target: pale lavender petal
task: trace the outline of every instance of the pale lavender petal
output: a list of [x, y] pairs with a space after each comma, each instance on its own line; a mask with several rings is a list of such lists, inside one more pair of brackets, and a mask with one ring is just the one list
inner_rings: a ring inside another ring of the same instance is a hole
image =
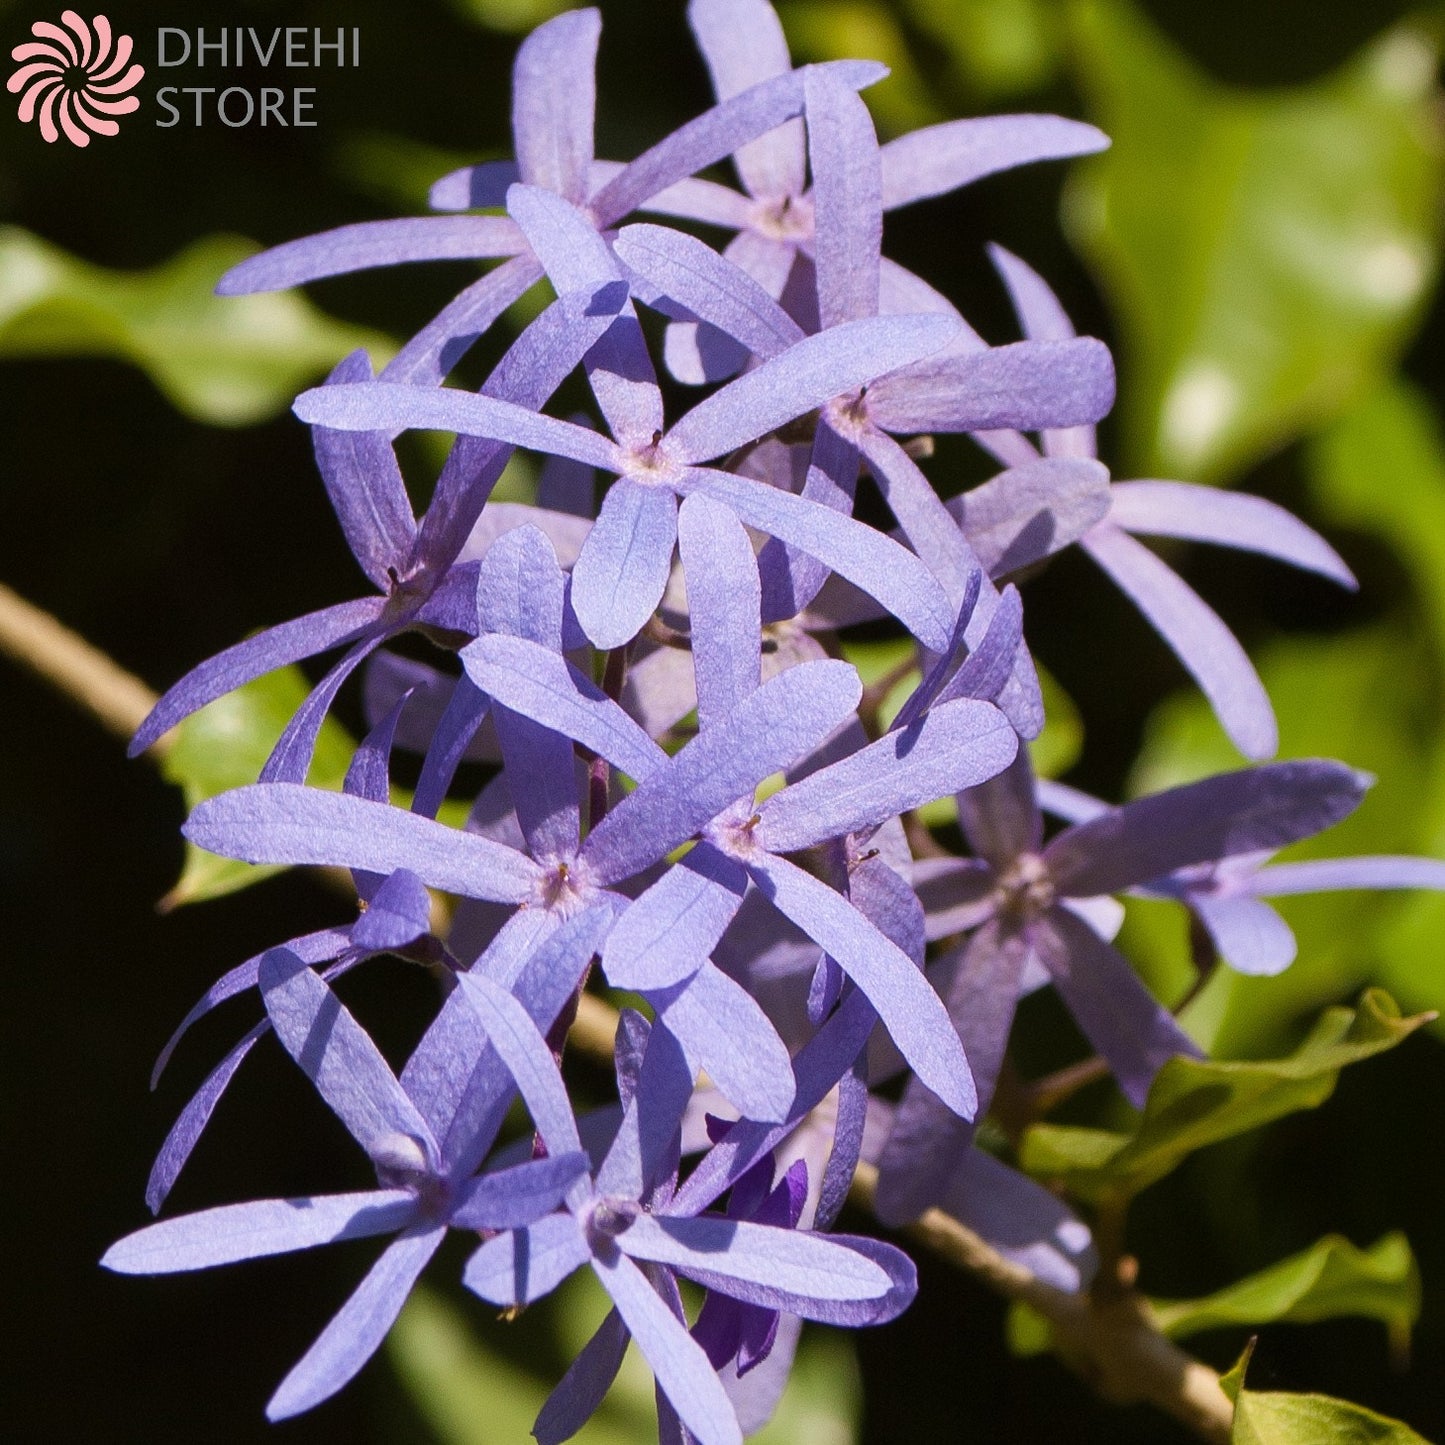
[[[745, 90], [690, 121], [638, 157], [591, 197], [591, 208], [601, 227], [610, 226], [669, 186], [736, 152], [741, 146], [802, 114], [805, 69], [778, 76]], [[843, 82], [861, 90], [887, 75], [886, 67], [872, 62], [840, 61], [823, 66]]]
[[772, 1317], [776, 1327], [774, 1338], [766, 1357], [756, 1361], [740, 1377], [736, 1361], [729, 1363], [719, 1373], [745, 1435], [750, 1436], [763, 1428], [774, 1415], [790, 1378], [803, 1323], [797, 1315], [775, 1313]]
[[468, 645], [461, 653], [462, 662], [475, 683], [503, 705], [586, 746], [635, 779], [644, 779], [668, 760], [660, 747], [615, 703], [557, 653], [523, 639], [492, 634]]
[[[407, 869], [401, 867], [384, 879], [351, 929], [351, 947], [370, 953], [381, 953], [401, 948], [426, 935], [430, 928], [430, 895], [419, 879]], [[288, 952], [296, 951], [288, 944]], [[309, 963], [315, 960], [302, 958]]]
[[587, 198], [589, 169], [593, 158], [593, 125], [595, 106], [595, 62], [601, 26], [599, 11], [590, 8], [565, 12], [535, 29], [521, 44], [514, 64], [512, 126], [519, 169], [523, 180], [580, 203]]
[[343, 866], [384, 873], [405, 865], [432, 888], [500, 902], [520, 902], [530, 896], [542, 871], [532, 860], [510, 848], [382, 804], [291, 784], [270, 784], [236, 789], [199, 804], [182, 830], [198, 846], [249, 862]]
[[1016, 674], [1021, 651], [1024, 647], [1022, 603], [1016, 587], [1010, 583], [1003, 588], [996, 607], [981, 638], [954, 674], [944, 685], [931, 705], [935, 707], [959, 698], [971, 698], [991, 701], [999, 698]]
[[1055, 907], [1038, 920], [1032, 931], [1032, 942], [1050, 972], [1055, 987], [1094, 1049], [1107, 1061], [1125, 1097], [1137, 1108], [1143, 1107], [1155, 1074], [1165, 1062], [1179, 1055], [1199, 1059], [1203, 1053], [1145, 987], [1126, 960], [1087, 925], [1067, 910]]
[[929, 649], [942, 652], [952, 631], [953, 611], [937, 580], [920, 559], [884, 534], [824, 506], [739, 475], [702, 468], [689, 470], [678, 487], [685, 495], [699, 490], [728, 506], [742, 521], [808, 553], [879, 601]]
[[526, 1008], [509, 992], [475, 971], [458, 975], [458, 979], [482, 1019], [492, 1043], [511, 1074], [528, 1107], [540, 1136], [552, 1155], [576, 1151], [581, 1147], [571, 1106], [554, 1057]]
[[637, 1265], [619, 1251], [607, 1256], [594, 1256], [590, 1262], [677, 1413], [701, 1445], [742, 1445], [742, 1437], [730, 1404], [705, 1354], [649, 1283]]
[[542, 269], [529, 250], [506, 261], [465, 288], [429, 322], [413, 335], [380, 373], [380, 379], [422, 385], [438, 385], [507, 308], [542, 278]]
[[599, 1195], [645, 1201], [655, 1189], [662, 1174], [674, 1172], [678, 1163], [681, 1121], [693, 1092], [696, 1071], [678, 1040], [666, 1028], [652, 1027], [648, 1034], [635, 1085], [618, 1128], [596, 1173], [595, 1189]]
[[631, 1336], [619, 1313], [612, 1308], [592, 1337], [579, 1353], [546, 1401], [533, 1426], [533, 1434], [540, 1445], [561, 1445], [580, 1430], [600, 1406], [619, 1370]]
[[512, 257], [524, 249], [527, 243], [509, 218], [490, 216], [435, 216], [358, 223], [278, 245], [230, 268], [216, 285], [217, 294], [229, 296], [284, 289], [316, 280], [379, 266], [418, 261]]
[[1348, 889], [1388, 890], [1393, 889], [1445, 890], [1445, 862], [1427, 857], [1375, 855], [1278, 864], [1256, 870], [1245, 884], [1251, 893], [1263, 897]]
[[916, 725], [889, 734], [855, 753], [792, 784], [763, 803], [754, 835], [759, 846], [778, 853], [793, 852], [832, 837], [862, 830], [917, 807], [981, 783], [1008, 767], [1018, 750], [1018, 736], [997, 708], [986, 702], [961, 700], [934, 707]]
[[947, 509], [958, 522], [978, 558], [991, 576], [997, 577], [1026, 568], [1078, 540], [1109, 513], [1112, 496], [1106, 467], [1087, 459], [1042, 458], [1012, 468], [946, 503]]
[[272, 627], [206, 660], [166, 691], [139, 728], [128, 747], [128, 756], [136, 757], [179, 722], [208, 703], [273, 670], [359, 638], [381, 615], [386, 605], [385, 598], [368, 598], [339, 604]]
[[259, 775], [261, 783], [304, 783], [308, 776], [321, 728], [340, 689], [351, 674], [386, 638], [386, 632], [379, 629], [355, 643], [332, 667], [306, 698], [287, 723]]
[[603, 968], [613, 987], [644, 991], [679, 983], [693, 974], [709, 956], [741, 905], [748, 882], [744, 871], [706, 843], [699, 844], [632, 903], [611, 931], [602, 955]]
[[1348, 566], [1323, 537], [1284, 509], [1266, 499], [1216, 488], [1169, 481], [1134, 481], [1118, 483], [1111, 490], [1110, 521], [1127, 531], [1183, 538], [1253, 551], [1323, 575], [1353, 590], [1359, 586]]
[[879, 381], [868, 391], [868, 414], [877, 425], [894, 432], [971, 432], [1009, 428], [1067, 427], [1096, 421], [1112, 408], [1115, 390], [1114, 364], [1106, 346], [1091, 337], [1059, 342], [1018, 342], [977, 351], [952, 347], [941, 356], [919, 361]]
[[756, 558], [745, 529], [730, 510], [699, 493], [684, 500], [678, 516], [678, 543], [686, 578], [691, 639], [700, 727], [706, 728], [725, 721], [728, 715], [758, 688], [762, 676], [759, 644], [761, 589]]
[[803, 331], [754, 278], [695, 238], [669, 228], [647, 224], [636, 224], [622, 228], [613, 245], [622, 262], [656, 288], [657, 295], [648, 302], [665, 300], [722, 331], [761, 358], [775, 356], [803, 338]]
[[418, 1224], [390, 1245], [300, 1362], [291, 1370], [267, 1404], [267, 1418], [276, 1421], [297, 1415], [324, 1401], [348, 1383], [377, 1350], [401, 1310], [417, 1278], [445, 1238], [446, 1226]]
[[869, 1097], [867, 1056], [863, 1055], [839, 1081], [837, 1112], [832, 1144], [822, 1176], [813, 1227], [821, 1231], [830, 1229], [846, 1202], [860, 1157], [867, 1117]]
[[622, 707], [650, 737], [660, 737], [696, 707], [695, 677], [691, 658], [687, 650], [663, 646], [647, 653], [638, 661], [629, 666], [621, 698]]
[[1322, 831], [1355, 810], [1372, 779], [1344, 765], [1326, 760], [1302, 760], [1231, 772], [1141, 798], [1067, 830], [1049, 844], [1043, 855], [1058, 891], [1077, 897], [1113, 892], [1193, 864], [1279, 847]]
[[459, 1192], [459, 1204], [451, 1211], [450, 1222], [455, 1226], [470, 1229], [515, 1229], [527, 1226], [559, 1206], [573, 1184], [589, 1172], [586, 1154], [575, 1152], [531, 1161], [484, 1174], [468, 1182]]
[[506, 202], [509, 213], [544, 267], [559, 294], [584, 289], [593, 290], [604, 283], [621, 279], [622, 273], [606, 242], [582, 210], [553, 188], [532, 184], [515, 184], [507, 193]]
[[446, 211], [499, 208], [504, 206], [508, 187], [521, 179], [518, 165], [515, 161], [497, 160], [460, 168], [445, 175], [431, 185], [427, 202], [433, 210]]
[[483, 1299], [501, 1306], [524, 1305], [547, 1294], [590, 1257], [590, 1248], [577, 1222], [567, 1213], [549, 1215], [525, 1229], [499, 1234], [482, 1245], [471, 1257], [463, 1272], [463, 1284]]
[[969, 588], [973, 574], [979, 570], [979, 563], [964, 535], [927, 478], [897, 442], [871, 426], [861, 430], [857, 442], [882, 493], [912, 547], [939, 580], [954, 609], [958, 609]]
[[1079, 543], [1146, 616], [1195, 679], [1230, 738], [1245, 756], [1256, 759], [1271, 757], [1278, 749], [1278, 733], [1270, 700], [1250, 660], [1222, 620], [1181, 578], [1144, 546], [1107, 521], [1093, 528]]
[[[651, 196], [639, 209], [651, 213], [668, 215], [737, 230], [750, 224], [752, 209], [749, 198], [729, 186], [699, 178], [686, 178]], [[619, 164], [613, 174], [623, 169]]]
[[677, 501], [671, 490], [621, 477], [609, 488], [594, 526], [573, 569], [572, 602], [584, 631], [595, 646], [603, 650], [622, 646], [637, 634], [662, 599], [670, 572], [677, 525]]
[[888, 1271], [841, 1242], [841, 1238], [716, 1217], [674, 1218], [640, 1214], [618, 1238], [618, 1246], [631, 1257], [665, 1264], [745, 1302], [839, 1323], [854, 1323], [858, 1314], [846, 1308], [850, 1303], [876, 1301], [894, 1287]]
[[299, 395], [293, 409], [300, 419], [343, 430], [410, 429], [451, 431], [572, 458], [614, 472], [616, 455], [613, 444], [590, 430], [493, 397], [454, 389], [379, 382], [318, 387]]
[[410, 699], [410, 692], [403, 692], [371, 729], [354, 751], [343, 780], [342, 789], [346, 794], [380, 802], [390, 802], [390, 761], [401, 717]]
[[[398, 1078], [402, 1087], [427, 1122], [435, 1139], [445, 1140], [469, 1079], [487, 1044], [487, 1035], [474, 1011], [454, 988], [410, 1055]], [[450, 1161], [443, 1146], [442, 1172], [449, 1172]]]
[[[765, 0], [693, 0], [688, 9], [689, 21], [710, 73], [717, 98], [723, 101], [765, 80], [788, 73], [792, 65], [782, 27], [774, 8]], [[789, 121], [737, 150], [734, 159], [740, 178], [752, 195], [767, 198], [800, 195], [805, 183], [804, 137], [801, 123]]]
[[851, 665], [831, 660], [798, 666], [771, 679], [734, 710], [725, 723], [699, 734], [615, 807], [587, 838], [582, 854], [597, 880], [605, 885], [629, 877], [692, 836], [732, 803], [749, 796], [763, 778], [792, 766], [818, 746], [856, 709], [862, 687]]
[[[455, 679], [426, 664], [383, 651], [372, 655], [365, 670], [362, 701], [363, 710], [368, 726], [374, 728], [403, 702], [393, 741], [395, 746], [411, 752], [425, 753], [455, 685]], [[374, 796], [368, 791], [362, 796]]]
[[[540, 513], [534, 522], [557, 548], [559, 539], [556, 533], [566, 526], [568, 535], [564, 546], [573, 548], [572, 555], [565, 558], [570, 564], [586, 530], [561, 521], [562, 517], [584, 519], [587, 526], [595, 515], [596, 472], [590, 467], [566, 458], [549, 457], [544, 461], [538, 480], [537, 507], [531, 510]], [[585, 417], [574, 415], [568, 419], [582, 423]]]
[[978, 1102], [965, 1053], [943, 1005], [916, 965], [838, 894], [791, 863], [759, 852], [744, 862], [768, 900], [820, 944], [855, 982], [882, 1019], [893, 1039], [916, 1073], [959, 1115], [972, 1118]]
[[1110, 811], [1110, 805], [1076, 788], [1047, 779], [1036, 779], [1035, 787], [1039, 805], [1044, 811], [1069, 823], [1084, 822]]
[[787, 1118], [794, 1101], [795, 1090], [789, 1054], [773, 1026], [752, 995], [707, 960], [686, 981], [652, 998], [660, 1021], [681, 1042], [690, 1064], [707, 1073], [723, 1094], [746, 1118], [775, 1123]]
[[[382, 591], [389, 591], [397, 572], [407, 564], [416, 535], [416, 525], [402, 475], [388, 437], [383, 433], [337, 433], [318, 427], [313, 434], [313, 445], [318, 469], [351, 551], [370, 580]], [[366, 352], [358, 350], [337, 364], [326, 381], [330, 384], [372, 381], [372, 368]]]
[[810, 71], [805, 82], [808, 143], [815, 213], [814, 259], [820, 322], [824, 328], [879, 314], [879, 264], [882, 236], [882, 172], [877, 138], [867, 107], [855, 90], [842, 85], [823, 71]]
[[996, 906], [993, 896], [998, 876], [993, 866], [982, 859], [947, 858], [918, 858], [913, 867], [913, 884], [925, 912], [927, 940], [932, 942], [975, 927], [993, 915]]
[[954, 317], [959, 324], [960, 334], [954, 345], [961, 350], [985, 350], [987, 344], [958, 312], [952, 301], [921, 278], [885, 256], [881, 261], [879, 315], [895, 315], [937, 313]]
[[1092, 126], [1058, 116], [1021, 114], [971, 118], [920, 128], [883, 146], [883, 202], [888, 210], [965, 186], [989, 174], [1041, 160], [1062, 159], [1096, 152], [1109, 146], [1108, 137]]
[[1257, 898], [1246, 896], [1215, 896], [1205, 894], [1189, 896], [1188, 901], [1207, 931], [1221, 958], [1238, 972], [1253, 976], [1273, 976], [1283, 971], [1294, 960], [1297, 950], [1296, 940], [1287, 923], [1270, 905]]
[[[980, 1096], [980, 1112], [988, 1110], [1013, 1021], [1028, 945], [1023, 935], [990, 922], [974, 934], [962, 951], [945, 995], [948, 1009], [963, 1038]], [[916, 1218], [926, 1209], [942, 1201], [950, 1176], [973, 1141], [974, 1125], [952, 1114], [917, 1078], [910, 1080], [894, 1117], [893, 1128], [879, 1161], [877, 1211], [882, 1222], [895, 1226]]]
[[1033, 772], [1027, 750], [1020, 749], [1010, 768], [992, 780], [959, 796], [959, 821], [970, 847], [1000, 872], [1007, 872], [1021, 854], [1036, 852], [1042, 843], [1043, 823], [1035, 800]]
[[957, 334], [957, 323], [948, 316], [876, 317], [847, 322], [801, 341], [738, 378], [694, 407], [667, 434], [670, 452], [688, 463], [698, 463], [726, 454], [834, 398], [850, 393], [879, 377], [920, 360], [948, 344]]
[[1054, 1287], [1074, 1294], [1087, 1287], [1097, 1271], [1098, 1257], [1089, 1229], [1059, 1198], [1037, 1183], [976, 1147], [968, 1152], [949, 1184], [941, 1207], [961, 1223], [981, 1235], [1000, 1252]]
[[271, 1022], [281, 1043], [306, 1073], [333, 1112], [369, 1154], [375, 1155], [381, 1143], [399, 1134], [417, 1142], [435, 1161], [438, 1149], [427, 1124], [397, 1080], [375, 1044], [333, 992], [299, 957], [282, 948], [265, 954], [259, 969], [259, 984]]
[[268, 1200], [219, 1207], [152, 1224], [113, 1244], [100, 1261], [104, 1267], [125, 1274], [158, 1274], [193, 1270], [312, 1247], [321, 1244], [390, 1232], [406, 1225], [416, 1212], [415, 1196], [405, 1190], [376, 1190], [345, 1194]]
[[[757, 559], [763, 582], [763, 616], [768, 622], [792, 617], [810, 605], [829, 577], [829, 568], [819, 560], [774, 538], [766, 542]], [[801, 497], [843, 514], [851, 513], [861, 460], [857, 447], [820, 417], [814, 436]]]

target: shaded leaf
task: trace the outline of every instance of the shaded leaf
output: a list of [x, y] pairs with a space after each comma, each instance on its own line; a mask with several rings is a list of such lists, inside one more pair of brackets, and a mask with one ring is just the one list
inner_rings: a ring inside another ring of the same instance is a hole
[[1421, 1282], [1414, 1256], [1404, 1235], [1392, 1232], [1364, 1251], [1337, 1234], [1324, 1237], [1307, 1250], [1201, 1299], [1176, 1301], [1152, 1300], [1157, 1323], [1165, 1333], [1177, 1339], [1208, 1329], [1286, 1321], [1306, 1323], [1343, 1316], [1361, 1316], [1378, 1319], [1386, 1325], [1397, 1352], [1402, 1354], [1421, 1309]]
[[1021, 1166], [1035, 1176], [1062, 1183], [1074, 1195], [1091, 1200], [1128, 1198], [1166, 1175], [1194, 1150], [1259, 1127], [1289, 1113], [1318, 1106], [1332, 1094], [1340, 1068], [1391, 1048], [1428, 1020], [1426, 1015], [1403, 1019], [1393, 1001], [1380, 990], [1367, 990], [1357, 1008], [1328, 1008], [1304, 1042], [1287, 1058], [1269, 1061], [1222, 1062], [1175, 1057], [1160, 1068], [1139, 1121], [1131, 1133], [1058, 1125], [1036, 1125], [1025, 1134], [1020, 1153]]
[[1370, 386], [1400, 350], [1430, 284], [1438, 250], [1441, 165], [1437, 137], [1434, 42], [1422, 30], [1404, 25], [1381, 36], [1338, 72], [1308, 87], [1251, 93], [1217, 83], [1197, 69], [1125, 0], [1089, 0], [1074, 11], [1082, 72], [1094, 120], [1114, 139], [1112, 149], [1079, 169], [1067, 216], [1111, 294], [1124, 338], [1124, 422], [1131, 459], [1151, 472], [1200, 480], [1227, 476], [1342, 408]]
[[284, 411], [304, 383], [323, 374], [351, 350], [365, 346], [380, 363], [395, 349], [382, 334], [330, 319], [295, 292], [232, 298], [215, 297], [212, 290], [221, 273], [257, 249], [241, 238], [219, 236], [200, 240], [168, 261], [148, 271], [115, 271], [91, 265], [16, 227], [0, 228], [0, 357], [98, 355], [128, 361], [142, 368], [175, 406], [195, 419], [217, 425], [244, 425]]

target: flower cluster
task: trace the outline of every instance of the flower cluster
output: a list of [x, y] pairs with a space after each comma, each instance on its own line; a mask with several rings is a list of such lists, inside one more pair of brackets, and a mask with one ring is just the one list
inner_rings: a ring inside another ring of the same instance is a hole
[[[227, 274], [223, 293], [284, 287], [369, 266], [449, 258], [497, 260], [376, 374], [360, 352], [295, 402], [349, 546], [376, 592], [262, 632], [201, 665], [167, 693], [134, 740], [138, 751], [205, 703], [282, 664], [345, 649], [286, 727], [258, 782], [201, 803], [185, 827], [190, 840], [230, 859], [351, 869], [360, 908], [354, 924], [292, 939], [224, 975], [181, 1025], [254, 988], [265, 1014], [187, 1104], [153, 1169], [147, 1200], [158, 1211], [226, 1086], [254, 1044], [273, 1032], [375, 1165], [375, 1190], [229, 1205], [150, 1225], [113, 1246], [104, 1263], [134, 1274], [188, 1270], [360, 1236], [390, 1237], [375, 1265], [270, 1401], [273, 1419], [307, 1410], [341, 1388], [374, 1352], [448, 1230], [476, 1238], [463, 1283], [488, 1302], [519, 1307], [587, 1266], [615, 1305], [537, 1420], [541, 1441], [568, 1439], [597, 1407], [633, 1337], [657, 1375], [660, 1438], [724, 1445], [765, 1420], [782, 1388], [802, 1318], [856, 1326], [892, 1319], [916, 1292], [912, 1263], [892, 1245], [830, 1231], [860, 1159], [878, 1164], [880, 1218], [899, 1223], [939, 1205], [1062, 1289], [1082, 1288], [1095, 1262], [1087, 1230], [1060, 1201], [972, 1144], [998, 1078], [1019, 997], [1050, 984], [1136, 1106], [1165, 1060], [1198, 1049], [1111, 944], [1122, 890], [1175, 898], [1193, 911], [1232, 967], [1266, 973], [1289, 963], [1293, 942], [1261, 897], [1316, 886], [1441, 886], [1445, 866], [1391, 858], [1262, 867], [1270, 852], [1329, 827], [1358, 804], [1369, 780], [1333, 761], [1268, 762], [1112, 808], [1034, 776], [1028, 754], [1044, 713], [1015, 579], [1076, 542], [1126, 591], [1194, 675], [1243, 753], [1258, 762], [1275, 752], [1274, 716], [1254, 670], [1224, 624], [1133, 532], [1243, 546], [1353, 584], [1324, 540], [1269, 502], [1174, 482], [1109, 483], [1092, 432], [1113, 401], [1113, 364], [1101, 342], [1077, 337], [1047, 285], [1016, 256], [993, 252], [1025, 339], [989, 346], [939, 292], [881, 254], [884, 213], [1023, 163], [1085, 154], [1107, 144], [1094, 128], [1052, 116], [1006, 116], [941, 124], [880, 146], [860, 93], [885, 72], [867, 61], [793, 68], [768, 0], [692, 0], [689, 15], [715, 85], [717, 104], [624, 166], [592, 154], [597, 12], [563, 13], [524, 41], [514, 71], [514, 161], [472, 166], [435, 184], [435, 216], [352, 226], [268, 250]], [[441, 979], [438, 1012], [398, 1075], [329, 985], [379, 953], [414, 961]], [[568, 1030], [595, 964], [649, 1012], [623, 1011], [616, 1044], [617, 1105], [576, 1117], [560, 1071]], [[883, 717], [844, 655], [840, 629], [890, 618], [912, 639], [920, 681], [894, 718]], [[363, 664], [371, 726], [339, 794], [305, 784], [319, 728], [345, 680]], [[946, 502], [919, 464], [938, 432], [966, 433], [1004, 469]], [[447, 379], [512, 302], [545, 282], [552, 296], [474, 391]], [[456, 434], [424, 515], [416, 518], [392, 444], [409, 428]], [[545, 457], [535, 507], [490, 500], [515, 448]], [[462, 829], [436, 820], [466, 759], [494, 765]], [[954, 798], [968, 856], [950, 856], [916, 810]], [[576, 372], [590, 389], [601, 426], [545, 410]], [[422, 755], [409, 808], [392, 803], [391, 754], [400, 747]], [[707, 388], [683, 414], [667, 417], [651, 337], [675, 386]], [[894, 525], [872, 526], [852, 514], [860, 480], [871, 477]], [[436, 646], [437, 668], [385, 649], [408, 632]], [[634, 212], [670, 217], [729, 238], [723, 249]], [[519, 1094], [533, 1129], [519, 1139], [504, 1124]], [[731, 159], [741, 191], [696, 174]], [[678, 1279], [706, 1291], [690, 1322]], [[1046, 842], [1045, 810], [1069, 822]]]

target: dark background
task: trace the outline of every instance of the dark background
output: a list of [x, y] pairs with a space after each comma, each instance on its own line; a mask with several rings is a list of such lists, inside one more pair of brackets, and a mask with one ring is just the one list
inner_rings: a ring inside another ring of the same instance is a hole
[[[150, 1063], [175, 1022], [212, 978], [254, 951], [343, 915], [339, 902], [300, 877], [163, 917], [153, 907], [179, 871], [180, 794], [45, 686], [0, 663], [0, 915], [5, 927], [3, 1078], [6, 1315], [4, 1436], [21, 1441], [423, 1441], [430, 1438], [383, 1362], [313, 1415], [274, 1429], [261, 1416], [265, 1398], [368, 1266], [367, 1245], [159, 1281], [115, 1278], [95, 1265], [108, 1243], [144, 1222], [145, 1172], [176, 1110], [251, 1017], [242, 1004], [198, 1028], [155, 1096], [145, 1090]], [[176, 413], [141, 371], [114, 362], [72, 359], [0, 363], [0, 579], [58, 615], [157, 688], [250, 630], [363, 591], [312, 468], [304, 428], [288, 416], [237, 431], [204, 427]], [[511, 40], [466, 22], [443, 4], [128, 4], [112, 15], [149, 63], [158, 24], [360, 25], [362, 70], [294, 72], [280, 82], [318, 85], [315, 130], [154, 128], [154, 69], [142, 84], [143, 112], [87, 152], [42, 144], [33, 128], [0, 119], [0, 215], [99, 265], [147, 268], [198, 236], [230, 231], [268, 243], [388, 212], [383, 194], [341, 161], [345, 140], [379, 131], [478, 156], [506, 150]], [[1412, 1372], [1391, 1372], [1378, 1327], [1360, 1323], [1268, 1330], [1252, 1370], [1253, 1386], [1327, 1390], [1403, 1417], [1428, 1436], [1445, 1433], [1439, 1102], [1445, 1097], [1445, 1054], [1424, 1038], [1349, 1075], [1328, 1108], [1274, 1127], [1263, 1144], [1216, 1149], [1140, 1202], [1131, 1235], [1158, 1294], [1206, 1292], [1243, 1256], [1253, 1268], [1337, 1229], [1362, 1242], [1404, 1227], [1422, 1258], [1428, 1300]], [[1001, 1306], [969, 1281], [924, 1259], [920, 1303], [894, 1326], [859, 1333], [870, 1440], [1165, 1442], [1186, 1437], [1155, 1413], [1106, 1407], [1054, 1362], [1014, 1362], [1002, 1345]], [[364, 1162], [287, 1061], [259, 1049], [228, 1096], [171, 1201], [176, 1212], [246, 1196], [366, 1186]], [[1021, 247], [1057, 285], [1083, 328], [1109, 338], [1109, 317], [1055, 224], [1060, 175], [1056, 166], [1001, 177], [889, 225], [890, 252], [958, 297], [985, 335], [1010, 334], [998, 288], [981, 284], [984, 240]], [[1095, 728], [1078, 783], [1117, 791], [1147, 711], [1178, 682], [1162, 648], [1106, 648], [1125, 605], [1064, 562], [1030, 586], [1030, 630]], [[1303, 80], [1330, 69], [1404, 9], [1381, 0], [1157, 1], [1146, 8], [1216, 75], [1254, 85]], [[677, 5], [604, 2], [599, 154], [625, 157], [707, 103], [707, 85]], [[1229, 563], [1230, 617], [1246, 642], [1281, 629], [1338, 627], [1391, 605], [1393, 565], [1358, 539], [1334, 537], [1365, 579], [1367, 601], [1339, 601], [1323, 586], [1241, 560]], [[404, 335], [440, 307], [467, 270], [435, 266], [325, 283], [311, 293], [330, 313]], [[403, 970], [379, 967], [352, 993], [383, 1034], [404, 1039], [425, 1006]], [[1438, 396], [1440, 315], [1431, 315], [1408, 365]], [[1246, 483], [1293, 505], [1302, 499], [1288, 452]], [[1240, 1239], [1227, 1206], [1235, 1190], [1255, 1192], [1254, 1232]], [[16, 45], [39, 10], [0, 9], [0, 40]], [[1062, 84], [1013, 108], [1080, 110]], [[1213, 1363], [1228, 1364], [1240, 1340], [1218, 1335], [1200, 1344]]]

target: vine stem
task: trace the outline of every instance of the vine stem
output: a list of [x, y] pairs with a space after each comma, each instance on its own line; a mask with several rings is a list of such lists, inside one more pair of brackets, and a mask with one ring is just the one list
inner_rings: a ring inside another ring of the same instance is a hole
[[[1208, 1445], [1228, 1445], [1234, 1411], [1215, 1370], [1181, 1350], [1158, 1329], [1146, 1300], [1132, 1288], [1132, 1278], [1109, 1282], [1110, 1288], [1074, 1295], [1048, 1284], [936, 1207], [905, 1228], [908, 1237], [977, 1279], [1003, 1298], [1029, 1306], [1049, 1322], [1055, 1348], [1066, 1363], [1103, 1397], [1118, 1404], [1149, 1403], [1175, 1417]], [[49, 682], [112, 732], [128, 740], [154, 705], [157, 696], [140, 680], [53, 617], [0, 583], [0, 651]], [[580, 1053], [603, 1065], [611, 1063], [619, 1015], [605, 1000], [583, 992], [568, 1040]], [[851, 1202], [873, 1214], [878, 1170], [860, 1161], [850, 1189]], [[163, 737], [150, 749], [150, 756], [161, 756], [169, 742]]]

